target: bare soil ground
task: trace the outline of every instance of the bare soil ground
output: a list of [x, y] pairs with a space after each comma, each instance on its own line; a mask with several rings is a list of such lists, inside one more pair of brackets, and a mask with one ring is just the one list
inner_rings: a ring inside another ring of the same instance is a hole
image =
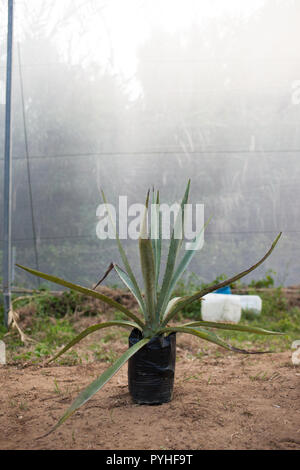
[[[22, 363], [0, 366], [0, 449], [78, 449], [141, 450], [254, 449], [300, 449], [300, 367], [292, 366], [291, 351], [271, 354], [247, 356], [228, 352], [212, 344], [200, 342], [197, 338], [185, 335], [177, 335], [177, 358], [173, 400], [169, 403], [158, 406], [135, 405], [127, 390], [127, 364], [87, 403], [75, 413], [56, 431], [46, 437], [38, 438], [50, 430], [80, 391], [105, 370], [109, 364], [103, 359], [97, 361], [90, 359], [86, 363], [70, 366], [54, 364], [45, 366]], [[82, 331], [86, 327], [103, 320], [110, 314], [100, 300], [96, 307], [102, 312], [103, 318], [87, 317], [78, 315], [78, 330]], [[119, 354], [126, 350], [126, 337], [113, 334], [110, 342], [101, 344]], [[108, 331], [101, 330], [87, 337], [75, 347], [78, 351], [86, 351], [89, 344], [101, 339]], [[112, 295], [130, 308], [134, 307], [130, 295], [114, 290]], [[28, 310], [24, 307], [22, 327], [31, 319]], [[291, 302], [298, 304], [298, 300], [292, 292]]]
[[245, 356], [225, 354], [220, 358], [213, 353], [219, 348], [212, 347], [202, 359], [192, 359], [191, 354], [200, 349], [196, 339], [178, 336], [176, 375], [173, 399], [170, 403], [158, 406], [134, 405], [127, 389], [127, 367], [123, 367], [106, 386], [56, 431], [45, 438], [36, 439], [50, 429], [82, 388], [87, 385], [106, 368], [107, 364], [97, 362], [73, 366], [1, 366], [0, 371], [0, 420], [1, 426], [0, 449], [150, 449], [154, 450], [217, 449], [300, 449], [300, 369], [292, 366], [289, 352], [260, 356]]

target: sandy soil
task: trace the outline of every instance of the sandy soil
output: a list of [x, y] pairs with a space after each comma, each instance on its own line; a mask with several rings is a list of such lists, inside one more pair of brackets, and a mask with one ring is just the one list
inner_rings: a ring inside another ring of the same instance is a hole
[[[133, 403], [127, 389], [127, 368], [126, 364], [110, 382], [56, 431], [45, 438], [37, 439], [52, 427], [81, 389], [93, 380], [106, 368], [107, 364], [96, 362], [73, 366], [59, 366], [55, 364], [43, 367], [30, 365], [0, 366], [0, 449], [150, 449], [154, 450], [217, 449], [300, 449], [300, 369], [293, 366], [289, 352], [260, 356], [245, 356], [226, 353], [219, 357], [214, 346], [200, 358], [192, 358], [192, 354], [199, 351], [199, 343], [196, 338], [179, 335], [177, 339], [177, 358], [173, 402], [159, 406], [140, 406]], [[126, 345], [121, 345], [119, 350], [126, 349]]]
[[[87, 403], [62, 425], [58, 430], [44, 438], [38, 438], [49, 431], [80, 391], [105, 370], [109, 364], [93, 360], [93, 355], [83, 365], [65, 366], [53, 364], [47, 366], [26, 364], [0, 366], [0, 449], [115, 449], [186, 450], [209, 449], [300, 449], [300, 368], [292, 365], [290, 352], [247, 356], [228, 352], [210, 343], [202, 342], [193, 336], [177, 335], [176, 369], [173, 400], [169, 403], [158, 406], [135, 405], [127, 390], [127, 364]], [[80, 331], [93, 324], [110, 318], [110, 310], [99, 300], [87, 299], [75, 314], [76, 328]], [[99, 290], [132, 309], [138, 308], [129, 293], [100, 286]], [[111, 341], [101, 347], [120, 354], [127, 349], [126, 338], [112, 335]], [[74, 348], [79, 352], [86, 352], [89, 344], [97, 342], [108, 331], [102, 330], [87, 337]], [[29, 325], [35, 312], [31, 305], [19, 311], [22, 329]], [[300, 305], [299, 290], [299, 285], [286, 294], [292, 305]], [[84, 316], [85, 308], [98, 314], [97, 318]]]

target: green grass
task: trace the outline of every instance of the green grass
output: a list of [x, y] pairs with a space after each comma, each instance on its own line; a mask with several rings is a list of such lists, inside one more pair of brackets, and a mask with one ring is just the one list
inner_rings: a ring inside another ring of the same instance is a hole
[[[12, 330], [10, 334], [4, 337], [10, 359], [16, 362], [29, 361], [34, 363], [38, 362], [42, 359], [52, 355], [58, 346], [60, 347], [70, 341], [76, 333], [75, 329], [69, 320], [63, 319], [55, 319], [54, 323], [52, 318], [38, 317], [38, 314], [32, 323], [31, 328], [24, 331], [29, 337], [35, 341], [29, 348], [22, 343], [16, 330]], [[66, 354], [62, 363], [68, 364], [74, 362], [74, 357], [75, 351], [70, 351], [70, 355]]]
[[104, 349], [101, 345], [101, 343], [97, 344], [92, 344], [89, 349], [93, 351], [93, 356], [94, 360], [111, 364], [117, 359], [118, 355], [112, 348], [106, 349]]

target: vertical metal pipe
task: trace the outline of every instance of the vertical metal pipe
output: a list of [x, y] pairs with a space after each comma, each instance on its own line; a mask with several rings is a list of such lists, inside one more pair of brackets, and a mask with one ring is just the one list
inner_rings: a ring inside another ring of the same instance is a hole
[[[38, 251], [36, 230], [36, 226], [34, 213], [33, 200], [32, 188], [31, 175], [28, 138], [26, 118], [25, 107], [24, 87], [23, 80], [20, 43], [17, 44], [18, 61], [19, 75], [20, 83], [21, 99], [22, 105], [23, 121], [24, 139], [26, 155], [27, 169], [28, 184], [29, 194], [29, 198], [31, 210], [31, 216], [33, 239], [33, 244], [34, 248], [35, 260], [36, 269], [39, 271]], [[40, 287], [40, 279], [38, 276], [37, 281]]]
[[4, 308], [4, 323], [7, 329], [8, 327], [8, 315], [11, 304], [11, 263], [12, 259], [11, 254], [11, 190], [12, 170], [11, 147], [11, 109], [12, 87], [12, 72], [13, 40], [13, 0], [8, 0], [8, 20], [7, 43], [7, 62], [6, 85], [6, 100], [5, 123], [4, 174], [4, 234], [3, 257], [3, 286]]

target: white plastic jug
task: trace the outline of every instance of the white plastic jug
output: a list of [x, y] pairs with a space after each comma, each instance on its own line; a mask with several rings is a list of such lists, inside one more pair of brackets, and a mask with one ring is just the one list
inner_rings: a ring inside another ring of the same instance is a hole
[[201, 316], [204, 321], [226, 322], [239, 323], [241, 316], [241, 310], [240, 296], [236, 295], [220, 294], [211, 293], [204, 296], [201, 305]]
[[242, 310], [246, 310], [257, 315], [261, 314], [262, 306], [262, 301], [260, 297], [256, 295], [240, 295], [240, 301]]

